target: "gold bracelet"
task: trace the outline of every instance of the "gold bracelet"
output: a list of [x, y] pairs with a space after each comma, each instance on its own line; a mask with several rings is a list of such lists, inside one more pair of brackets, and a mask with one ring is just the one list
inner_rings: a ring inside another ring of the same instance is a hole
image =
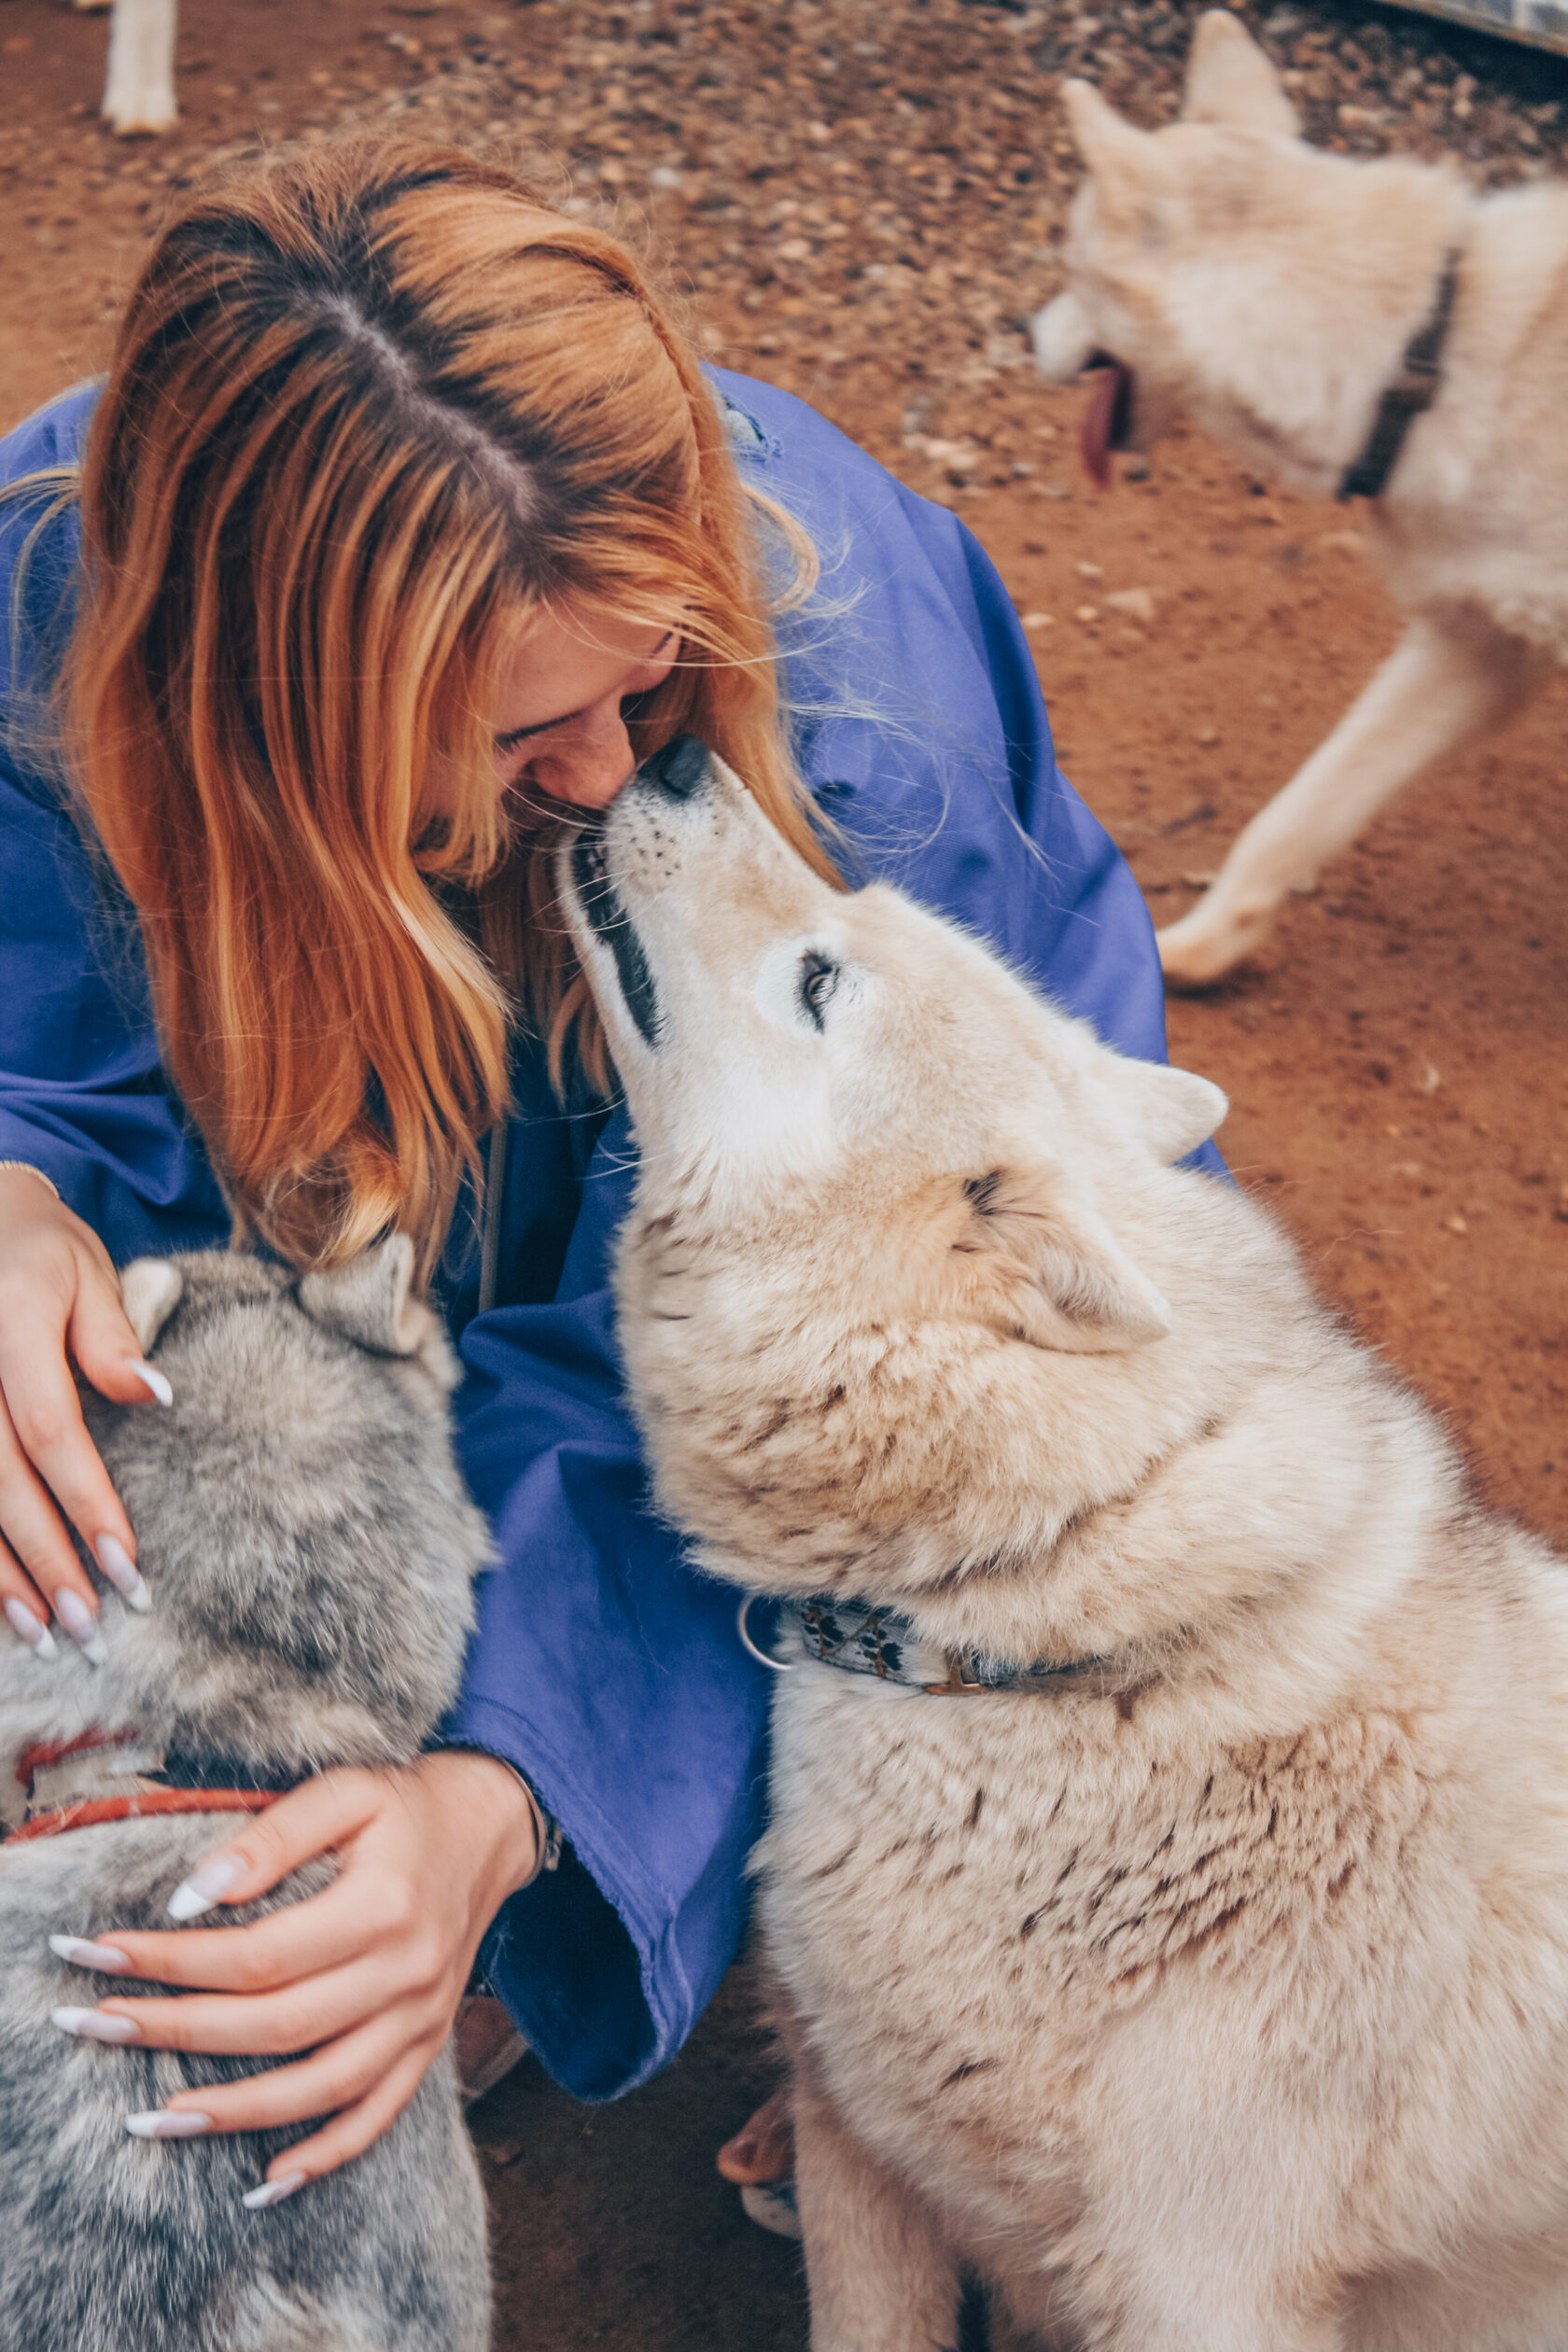
[[20, 1159], [0, 1160], [0, 1172], [11, 1169], [24, 1170], [32, 1174], [44, 1183], [59, 1201], [62, 1197], [58, 1188], [46, 1173], [33, 1164]]

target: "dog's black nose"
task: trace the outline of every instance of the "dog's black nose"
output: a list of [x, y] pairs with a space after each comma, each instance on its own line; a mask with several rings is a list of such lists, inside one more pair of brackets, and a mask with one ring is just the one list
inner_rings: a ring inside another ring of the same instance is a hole
[[698, 791], [707, 776], [709, 756], [706, 745], [691, 735], [679, 735], [650, 758], [641, 770], [644, 777], [679, 801], [688, 800]]

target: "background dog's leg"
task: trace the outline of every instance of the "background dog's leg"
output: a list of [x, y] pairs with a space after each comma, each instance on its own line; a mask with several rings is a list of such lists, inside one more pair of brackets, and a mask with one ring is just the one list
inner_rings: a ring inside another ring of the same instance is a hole
[[1166, 978], [1176, 986], [1197, 987], [1216, 979], [1266, 937], [1281, 902], [1292, 888], [1310, 887], [1323, 862], [1350, 844], [1377, 812], [1433, 761], [1499, 724], [1527, 701], [1552, 666], [1547, 656], [1470, 613], [1449, 617], [1420, 616], [1337, 726], [1293, 778], [1240, 832], [1211, 889], [1184, 917], [1157, 934]]
[[810, 2352], [957, 2352], [959, 2300], [959, 2274], [931, 2215], [845, 2130], [823, 2096], [805, 2087], [797, 2075], [795, 2089], [796, 2190], [805, 2254], [811, 2309]]
[[174, 77], [176, 0], [116, 0], [112, 19], [105, 90], [102, 112], [120, 135], [168, 131], [176, 120]]

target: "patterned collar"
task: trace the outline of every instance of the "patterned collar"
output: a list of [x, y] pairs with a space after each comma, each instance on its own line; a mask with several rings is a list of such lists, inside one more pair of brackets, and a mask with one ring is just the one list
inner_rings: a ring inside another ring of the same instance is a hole
[[[889, 1609], [857, 1601], [819, 1596], [804, 1602], [751, 1594], [741, 1602], [736, 1621], [742, 1643], [753, 1657], [774, 1671], [784, 1672], [804, 1662], [819, 1662], [941, 1696], [971, 1695], [987, 1691], [1038, 1689], [1094, 1672], [1108, 1662], [1099, 1656], [1063, 1661], [1038, 1659], [1024, 1664], [982, 1653], [945, 1649], [919, 1635], [911, 1621]], [[760, 1645], [748, 1624], [751, 1611], [761, 1606], [773, 1610], [775, 1647]]]

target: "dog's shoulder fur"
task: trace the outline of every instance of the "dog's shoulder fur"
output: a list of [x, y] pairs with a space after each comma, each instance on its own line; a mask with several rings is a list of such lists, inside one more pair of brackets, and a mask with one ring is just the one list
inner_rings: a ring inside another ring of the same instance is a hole
[[[298, 1278], [283, 1268], [217, 1252], [135, 1264], [123, 1278], [127, 1309], [175, 1404], [116, 1407], [83, 1387], [83, 1412], [133, 1523], [152, 1608], [137, 1616], [100, 1579], [105, 1663], [96, 1669], [65, 1644], [50, 1665], [10, 1645], [0, 1658], [6, 1771], [25, 1746], [134, 1727], [139, 1747], [240, 1768], [279, 1785], [338, 1764], [382, 1765], [412, 1761], [454, 1697], [473, 1612], [471, 1580], [491, 1556], [487, 1526], [465, 1491], [452, 1450], [448, 1400], [456, 1371], [434, 1315], [411, 1295], [412, 1251], [401, 1238], [337, 1272]], [[212, 1818], [171, 1816], [110, 1823], [0, 1849], [0, 2347], [21, 2352], [480, 2352], [488, 2332], [483, 2203], [448, 2055], [431, 2069], [411, 2107], [364, 2156], [270, 2212], [248, 2213], [239, 2201], [297, 2130], [178, 2144], [129, 2139], [124, 2116], [162, 2107], [175, 2092], [259, 2071], [266, 2062], [104, 2047], [58, 2034], [49, 2009], [146, 1986], [76, 1972], [50, 1955], [46, 1939], [167, 1927], [165, 1899], [216, 1840]], [[316, 1863], [257, 1904], [223, 1913], [235, 1925], [320, 1889], [332, 1866]], [[73, 1768], [83, 1790], [113, 1791], [115, 1751]]]

